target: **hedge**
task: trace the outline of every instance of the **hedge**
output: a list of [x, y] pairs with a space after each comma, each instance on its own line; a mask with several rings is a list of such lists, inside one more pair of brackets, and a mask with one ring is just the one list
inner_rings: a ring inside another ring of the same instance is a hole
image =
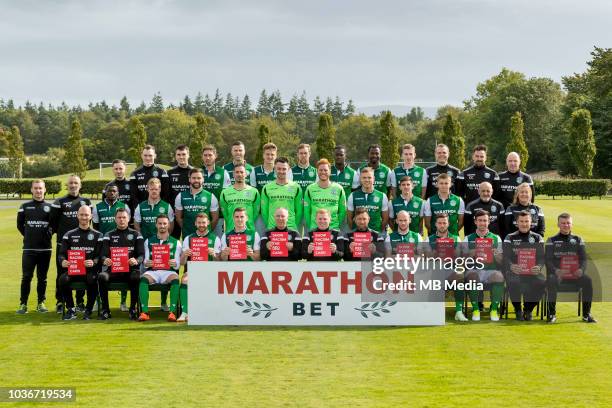
[[82, 180], [82, 186], [80, 191], [82, 195], [88, 194], [86, 195], [96, 196], [101, 195], [102, 192], [107, 183], [108, 183], [112, 180]]
[[611, 187], [611, 181], [608, 179], [563, 179], [559, 180], [535, 180], [534, 183], [536, 194], [549, 196], [553, 198], [565, 196], [578, 196], [582, 198], [601, 197], [606, 196]]
[[[0, 194], [13, 195], [18, 195], [20, 199], [23, 194], [31, 194], [31, 186], [33, 179], [27, 179], [0, 179]], [[60, 180], [45, 180], [47, 195], [53, 195], [58, 194], [61, 190], [62, 186]]]

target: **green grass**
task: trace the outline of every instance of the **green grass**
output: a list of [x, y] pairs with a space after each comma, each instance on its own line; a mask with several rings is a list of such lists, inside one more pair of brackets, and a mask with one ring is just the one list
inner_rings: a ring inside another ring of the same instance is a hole
[[[518, 324], [513, 321], [456, 324], [450, 321], [445, 327], [373, 328], [213, 327], [193, 328], [165, 322], [161, 313], [153, 311], [153, 321], [143, 324], [128, 321], [125, 314], [113, 309], [114, 317], [110, 322], [61, 322], [55, 313], [16, 316], [20, 274], [20, 243], [14, 225], [16, 201], [1, 201], [0, 206], [0, 256], [5, 265], [0, 281], [3, 289], [0, 299], [0, 371], [4, 386], [75, 386], [79, 400], [70, 406], [142, 406], [159, 407], [188, 406], [371, 406], [611, 406], [612, 379], [609, 360], [612, 355], [612, 305], [599, 302], [593, 307], [600, 324], [588, 325], [578, 322], [574, 303], [559, 304], [559, 324], [548, 327], [539, 321], [528, 324]], [[574, 214], [575, 230], [591, 242], [608, 238], [611, 222], [603, 215], [612, 209], [612, 201], [540, 200], [547, 216], [548, 231], [553, 232], [557, 213], [566, 210]], [[112, 305], [118, 306], [118, 298], [113, 294]], [[156, 293], [150, 303], [155, 304], [159, 299]], [[49, 277], [55, 278], [55, 271], [52, 266]]]

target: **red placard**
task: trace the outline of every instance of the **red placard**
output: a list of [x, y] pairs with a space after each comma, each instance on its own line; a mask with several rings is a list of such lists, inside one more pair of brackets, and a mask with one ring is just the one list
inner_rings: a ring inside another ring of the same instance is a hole
[[572, 280], [580, 278], [576, 273], [580, 266], [578, 254], [572, 255], [565, 255], [561, 256], [560, 263], [560, 269], [569, 271], [562, 275], [561, 279]]
[[483, 263], [488, 264], [493, 263], [493, 240], [490, 238], [483, 238], [477, 237], [475, 240], [475, 258], [481, 258]]
[[237, 234], [235, 235], [229, 235], [229, 246], [230, 250], [229, 259], [232, 260], [247, 260], [247, 242], [245, 234]]
[[189, 242], [189, 246], [192, 253], [190, 260], [195, 262], [208, 261], [209, 257], [208, 252], [208, 245], [209, 247], [208, 237], [192, 237]]
[[85, 259], [86, 255], [85, 250], [67, 250], [67, 259], [70, 264], [68, 267], [68, 275], [75, 276], [82, 275], [86, 275]]
[[517, 263], [521, 269], [520, 275], [534, 275], [531, 269], [536, 265], [536, 248], [521, 248], [517, 250]]
[[443, 258], [455, 258], [455, 242], [453, 238], [436, 238], [436, 250], [438, 257]]
[[312, 237], [313, 235], [313, 242], [314, 246], [313, 257], [331, 257], [331, 231], [314, 231]]
[[170, 270], [170, 246], [167, 244], [153, 244], [152, 247], [151, 259], [153, 263], [152, 268], [162, 270]]
[[357, 258], [361, 258], [365, 257], [367, 258], [371, 257], [370, 244], [372, 240], [371, 232], [354, 232], [353, 235], [354, 246], [353, 253], [353, 257]]
[[110, 250], [112, 264], [111, 267], [111, 273], [125, 273], [129, 272], [129, 247], [111, 247]]
[[269, 237], [271, 243], [270, 254], [271, 257], [288, 257], [288, 250], [287, 246], [288, 240], [288, 232], [284, 231], [275, 231], [271, 232]]
[[396, 246], [396, 253], [399, 255], [405, 255], [409, 258], [413, 258], [415, 254], [415, 244], [413, 243], [407, 243], [403, 242], [405, 243], [398, 243]]

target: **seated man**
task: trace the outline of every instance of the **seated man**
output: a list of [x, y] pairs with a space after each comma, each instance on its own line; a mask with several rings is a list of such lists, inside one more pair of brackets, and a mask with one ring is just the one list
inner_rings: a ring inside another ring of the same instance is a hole
[[[344, 240], [338, 230], [330, 229], [331, 216], [329, 211], [324, 208], [319, 208], [315, 214], [315, 228], [310, 229], [308, 233], [302, 240], [302, 257], [310, 261], [337, 261], [342, 259], [344, 255]], [[318, 247], [319, 243], [317, 236], [323, 236], [319, 233], [329, 233], [324, 235], [329, 235], [329, 250], [325, 248], [325, 244], [321, 245], [320, 252]]]
[[[64, 272], [59, 276], [59, 285], [67, 310], [63, 318], [65, 320], [76, 320], [76, 313], [70, 285], [73, 282], [85, 282], [87, 286], [87, 299], [83, 319], [90, 320], [94, 303], [97, 296], [97, 276], [99, 268], [99, 260], [102, 243], [102, 234], [89, 226], [92, 216], [91, 209], [88, 205], [84, 205], [79, 208], [77, 215], [79, 226], [67, 232], [63, 237], [58, 259]], [[71, 254], [76, 257], [82, 255], [70, 251], [83, 251], [85, 259], [83, 263], [85, 271], [78, 267], [79, 260], [71, 259]]]
[[[116, 228], [104, 234], [101, 259], [103, 267], [98, 277], [98, 282], [102, 307], [102, 312], [98, 318], [105, 321], [111, 317], [108, 298], [108, 291], [111, 283], [128, 283], [130, 290], [130, 296], [129, 319], [137, 320], [136, 302], [138, 301], [138, 287], [140, 279], [140, 266], [144, 259], [144, 240], [141, 234], [135, 230], [128, 227], [130, 218], [128, 208], [118, 208], [115, 214]], [[124, 251], [120, 256], [127, 258], [127, 265], [117, 265], [121, 260], [117, 258], [117, 252]], [[113, 258], [115, 258], [117, 264], [113, 265]], [[115, 257], [112, 252], [116, 253]]]
[[[185, 266], [188, 261], [195, 261], [192, 257], [194, 253], [192, 242], [194, 239], [205, 238], [207, 247], [206, 256], [208, 261], [215, 260], [215, 242], [219, 240], [214, 231], [209, 230], [210, 221], [207, 213], [198, 213], [195, 219], [195, 223], [196, 231], [190, 235], [186, 236], [183, 242], [180, 263]], [[188, 292], [187, 288], [188, 282], [188, 274], [187, 267], [185, 267], [181, 281], [179, 292], [179, 296], [181, 307], [181, 315], [176, 322], [186, 322], [188, 319]]]
[[[260, 248], [261, 259], [268, 261], [296, 261], [300, 259], [301, 251], [301, 240], [297, 231], [288, 229], [289, 212], [286, 208], [280, 207], [275, 210], [274, 215], [275, 227], [267, 231], [261, 239]], [[273, 249], [275, 237], [282, 237], [283, 243], [277, 245], [286, 245], [287, 256], [277, 253]], [[268, 188], [271, 184], [264, 186], [264, 192]]]
[[[465, 245], [464, 249], [468, 250], [468, 255], [473, 258], [479, 258], [485, 268], [466, 271], [465, 281], [479, 282], [490, 285], [491, 301], [490, 317], [491, 321], [499, 321], [499, 316], [498, 309], [504, 293], [504, 278], [500, 266], [502, 262], [502, 242], [499, 236], [489, 231], [490, 219], [489, 212], [482, 210], [477, 210], [474, 215], [474, 221], [476, 225], [475, 232], [465, 237], [464, 241]], [[468, 293], [472, 304], [472, 321], [480, 321], [479, 292], [471, 289]]]
[[[541, 235], [531, 231], [532, 214], [525, 209], [518, 214], [517, 221], [518, 230], [507, 235], [504, 241], [503, 250], [504, 269], [511, 301], [515, 310], [516, 319], [520, 321], [532, 321], [532, 310], [537, 306], [543, 294], [545, 286], [544, 267], [544, 256], [543, 239]], [[524, 309], [522, 305], [522, 296], [524, 300]]]
[[[363, 259], [372, 259], [375, 257], [382, 256], [382, 245], [384, 238], [375, 230], [369, 228], [370, 216], [367, 209], [363, 207], [355, 208], [353, 224], [356, 228], [346, 234], [344, 259], [347, 261], [359, 261]], [[362, 241], [367, 239], [367, 243]], [[363, 247], [367, 244], [367, 248]]]
[[[150, 316], [148, 308], [149, 292], [149, 285], [154, 284], [170, 284], [170, 308], [168, 317], [168, 321], [176, 322], [176, 311], [179, 292], [179, 286], [178, 273], [180, 266], [180, 262], [181, 246], [179, 241], [170, 235], [169, 229], [170, 221], [167, 214], [163, 213], [156, 216], [156, 225], [157, 233], [149, 238], [145, 241], [145, 256], [144, 265], [147, 269], [141, 277], [139, 287], [139, 292], [142, 312], [139, 317], [138, 321], [145, 321], [150, 320]], [[163, 251], [169, 251], [169, 256], [167, 262], [164, 258]], [[153, 248], [157, 248], [159, 252], [155, 253]]]
[[410, 213], [405, 210], [401, 210], [396, 214], [395, 221], [396, 229], [386, 237], [384, 245], [385, 245], [385, 257], [391, 257], [397, 254], [413, 257], [422, 249], [420, 244], [423, 242], [421, 235], [413, 231], [410, 227], [412, 224]]
[[573, 283], [582, 290], [583, 321], [587, 323], [597, 323], [590, 312], [593, 293], [592, 279], [586, 273], [587, 259], [584, 242], [581, 237], [572, 234], [572, 216], [567, 213], [563, 213], [558, 216], [559, 233], [546, 241], [546, 257], [548, 304], [548, 314], [547, 319], [548, 323], [556, 323], [556, 302], [557, 292], [560, 284], [568, 282]]
[[256, 261], [260, 260], [260, 238], [258, 233], [247, 228], [248, 217], [246, 208], [242, 207], [236, 207], [233, 212], [234, 229], [225, 232], [221, 238], [215, 242], [215, 253], [221, 261]]

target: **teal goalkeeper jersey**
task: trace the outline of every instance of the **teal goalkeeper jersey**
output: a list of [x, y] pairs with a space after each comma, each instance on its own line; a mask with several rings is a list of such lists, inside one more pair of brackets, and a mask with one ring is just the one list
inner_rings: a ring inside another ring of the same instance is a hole
[[292, 230], [297, 230], [297, 227], [301, 222], [303, 212], [302, 195], [302, 190], [296, 182], [289, 182], [282, 186], [275, 181], [264, 186], [261, 192], [261, 213], [267, 229], [271, 229], [275, 227], [274, 213], [279, 208], [285, 208], [288, 212], [288, 218], [287, 227]]
[[307, 228], [312, 229], [316, 229], [316, 212], [320, 209], [327, 209], [331, 215], [331, 221], [329, 229], [334, 229], [339, 230], [346, 217], [346, 199], [344, 190], [339, 184], [331, 182], [328, 187], [324, 188], [320, 187], [318, 183], [313, 184], [307, 187], [304, 198], [304, 217]]
[[232, 186], [223, 190], [220, 196], [220, 207], [225, 220], [225, 231], [230, 231], [234, 229], [233, 213], [236, 208], [241, 207], [246, 209], [248, 219], [247, 222], [247, 230], [255, 230], [254, 226], [255, 220], [259, 214], [260, 210], [260, 194], [258, 190], [250, 185], [245, 185], [245, 189], [237, 190], [233, 184]]

